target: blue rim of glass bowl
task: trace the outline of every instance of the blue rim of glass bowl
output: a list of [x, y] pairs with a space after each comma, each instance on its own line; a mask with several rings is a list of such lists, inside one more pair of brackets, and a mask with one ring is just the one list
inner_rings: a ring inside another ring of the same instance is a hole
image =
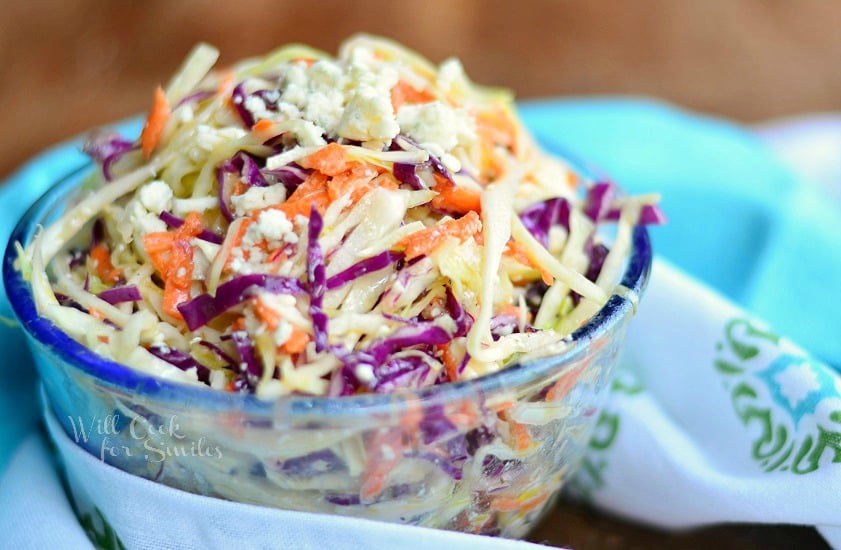
[[652, 264], [652, 254], [649, 237], [645, 227], [637, 226], [633, 229], [631, 251], [621, 283], [631, 291], [625, 296], [613, 294], [601, 309], [584, 325], [572, 333], [570, 345], [563, 353], [509, 366], [494, 373], [474, 379], [434, 386], [397, 394], [366, 394], [338, 397], [289, 396], [271, 400], [262, 400], [253, 395], [225, 392], [161, 379], [97, 355], [65, 333], [50, 320], [38, 315], [29, 284], [14, 267], [16, 257], [15, 242], [28, 243], [45, 216], [59, 208], [92, 167], [88, 164], [65, 175], [30, 207], [12, 232], [3, 260], [3, 277], [11, 306], [28, 336], [43, 345], [65, 363], [97, 379], [103, 384], [127, 394], [142, 394], [148, 398], [178, 406], [187, 405], [210, 411], [235, 410], [257, 415], [271, 415], [283, 411], [296, 415], [319, 417], [356, 417], [373, 414], [393, 414], [402, 410], [406, 401], [443, 402], [471, 397], [540, 380], [560, 364], [572, 362], [586, 353], [589, 344], [610, 330], [627, 315], [633, 315], [647, 284]]

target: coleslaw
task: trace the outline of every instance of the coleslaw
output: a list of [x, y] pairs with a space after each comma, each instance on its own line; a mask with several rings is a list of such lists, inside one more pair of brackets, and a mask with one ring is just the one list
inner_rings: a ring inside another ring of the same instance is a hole
[[[360, 35], [345, 41], [336, 58], [298, 44], [218, 70], [216, 49], [199, 44], [166, 88], [157, 88], [141, 137], [133, 140], [105, 130], [91, 134], [84, 148], [97, 165], [66, 212], [19, 251], [18, 267], [30, 282], [38, 312], [95, 353], [157, 377], [273, 400], [285, 396], [346, 396], [367, 393], [398, 393], [480, 377], [528, 360], [560, 353], [571, 343], [570, 335], [616, 294], [635, 225], [663, 223], [656, 195], [626, 197], [609, 181], [591, 181], [564, 161], [543, 154], [518, 120], [510, 92], [472, 84], [457, 59], [437, 65], [386, 39]], [[603, 381], [622, 339], [609, 334], [593, 344], [589, 354], [543, 381], [458, 403], [407, 403], [396, 425], [385, 419], [331, 429], [289, 428], [279, 435], [196, 411], [180, 411], [186, 440], [170, 441], [156, 429], [158, 447], [204, 440], [213, 427], [218, 460], [175, 453], [159, 465], [113, 457], [123, 469], [181, 488], [240, 501], [509, 536], [522, 536], [577, 461]], [[94, 409], [119, 412], [150, 425], [173, 409], [123, 395], [116, 397], [94, 384], [89, 389]], [[127, 450], [140, 443], [124, 433], [116, 435]]]
[[[166, 88], [156, 90], [153, 107], [138, 141], [103, 131], [91, 136], [84, 148], [102, 169], [90, 178], [88, 195], [36, 239], [23, 255], [40, 312], [101, 355], [163, 377], [271, 398], [289, 394], [338, 395], [421, 387], [485, 375], [525, 357], [556, 352], [566, 336], [600, 308], [614, 288], [633, 224], [663, 221], [654, 196], [617, 198], [612, 183], [586, 181], [565, 164], [540, 152], [516, 117], [509, 92], [471, 84], [457, 59], [436, 66], [391, 41], [358, 35], [345, 43], [336, 59], [304, 46], [286, 46], [265, 57], [213, 71], [218, 52], [208, 45], [198, 45]], [[618, 218], [618, 235], [609, 249], [599, 238], [598, 225]]]

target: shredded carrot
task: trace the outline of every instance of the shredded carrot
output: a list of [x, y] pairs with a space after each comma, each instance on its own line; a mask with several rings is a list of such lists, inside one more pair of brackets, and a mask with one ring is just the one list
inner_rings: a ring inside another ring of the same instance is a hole
[[[279, 346], [280, 351], [290, 354], [297, 354], [303, 352], [311, 338], [308, 333], [294, 326], [290, 335], [286, 342]], [[270, 331], [275, 331], [279, 326], [281, 319], [280, 315], [273, 309], [257, 298], [252, 298], [252, 304], [255, 312], [261, 319]]]
[[88, 311], [89, 315], [99, 320], [104, 320], [105, 316], [100, 312], [94, 308], [89, 306]]
[[384, 175], [380, 176], [376, 166], [359, 163], [352, 163], [353, 165], [351, 169], [330, 179], [328, 183], [328, 195], [331, 202], [346, 194], [350, 194], [351, 203], [356, 203], [366, 194], [375, 188], [383, 188], [391, 190], [398, 190], [398, 183], [393, 179]]
[[494, 407], [493, 408], [494, 411], [501, 415], [510, 409], [516, 404], [512, 401], [505, 401]]
[[577, 381], [584, 369], [584, 365], [579, 365], [563, 375], [549, 390], [546, 395], [546, 401], [554, 401], [562, 399], [570, 391]]
[[181, 315], [177, 308], [179, 304], [189, 300], [190, 296], [189, 290], [192, 278], [192, 246], [188, 240], [176, 239], [173, 244], [164, 288], [163, 305], [164, 312], [177, 319], [182, 319]]
[[305, 168], [311, 168], [329, 176], [336, 176], [349, 169], [347, 154], [343, 146], [335, 142], [333, 142], [310, 155], [300, 160], [299, 164]]
[[115, 283], [119, 281], [122, 273], [121, 269], [114, 267], [111, 261], [110, 253], [104, 244], [100, 243], [92, 247], [89, 254], [93, 261], [93, 266], [100, 280], [107, 283]]
[[252, 298], [252, 304], [254, 311], [262, 320], [266, 325], [269, 330], [273, 331], [277, 330], [281, 319], [277, 312], [265, 304], [258, 298]]
[[493, 104], [491, 109], [484, 110], [477, 112], [475, 116], [477, 131], [481, 141], [491, 146], [501, 145], [512, 149], [515, 153], [514, 148], [516, 145], [516, 129], [509, 114], [498, 104]]
[[153, 152], [157, 147], [163, 134], [163, 131], [171, 113], [166, 97], [161, 87], [159, 85], [155, 91], [153, 105], [145, 124], [141, 134], [141, 146], [144, 158], [148, 160]]
[[431, 188], [438, 193], [431, 201], [432, 207], [437, 209], [462, 214], [473, 211], [477, 212], [481, 212], [481, 193], [475, 190], [455, 185], [445, 177], [435, 174], [435, 185]]
[[516, 260], [524, 265], [529, 266], [539, 271], [542, 279], [547, 285], [551, 285], [554, 280], [554, 276], [532, 257], [522, 245], [517, 241], [510, 239], [506, 244], [504, 254], [512, 257]]
[[403, 450], [401, 430], [390, 430], [384, 433], [376, 432], [369, 435], [370, 439], [367, 446], [369, 450], [366, 460], [366, 465], [362, 474], [360, 496], [365, 500], [371, 500], [381, 493], [385, 486], [386, 478], [393, 468], [402, 460]]
[[267, 133], [273, 127], [275, 123], [268, 119], [258, 119], [252, 127], [252, 131], [258, 133]]
[[226, 72], [222, 77], [216, 91], [216, 95], [222, 96], [223, 95], [227, 95], [226, 101], [230, 102], [232, 98], [230, 96], [233, 86], [235, 76], [233, 72]]
[[526, 450], [532, 443], [528, 428], [526, 425], [512, 420], [509, 423], [512, 437], [518, 451]]
[[400, 80], [391, 90], [391, 101], [395, 114], [404, 103], [420, 104], [430, 102], [436, 99], [432, 93], [426, 90], [419, 90], [404, 80]]
[[449, 381], [454, 381], [458, 379], [458, 370], [459, 364], [450, 349], [449, 344], [440, 344], [435, 346], [440, 353], [442, 362], [445, 368]]
[[239, 226], [238, 226], [236, 234], [232, 237], [232, 246], [234, 247], [239, 246], [243, 239], [246, 233], [248, 228], [253, 221], [247, 218], [243, 219]]
[[303, 64], [307, 67], [309, 67], [313, 65], [316, 61], [315, 59], [309, 58], [299, 57], [301, 58], [296, 58], [291, 61], [294, 63], [299, 63]]
[[164, 282], [163, 307], [164, 312], [176, 319], [183, 319], [176, 306], [190, 299], [190, 288], [192, 279], [193, 263], [193, 252], [190, 240], [202, 231], [203, 226], [200, 214], [196, 212], [190, 212], [181, 226], [173, 232], [157, 232], [149, 233], [143, 236], [144, 247], [149, 255], [153, 265], [160, 274]]
[[405, 401], [406, 411], [400, 416], [399, 423], [402, 429], [408, 434], [416, 433], [421, 422], [424, 416], [422, 406], [416, 401], [408, 400]]
[[161, 232], [155, 232], [144, 234], [143, 239], [144, 247], [147, 252], [151, 254], [169, 250], [175, 237], [174, 233], [167, 231], [163, 231]]
[[[305, 181], [300, 184], [289, 198], [283, 203], [266, 207], [280, 210], [284, 212], [289, 220], [292, 221], [299, 215], [303, 216], [308, 218], [313, 204], [320, 213], [324, 212], [330, 203], [330, 199], [327, 187], [327, 176], [319, 172], [313, 172]], [[262, 209], [254, 212], [253, 217], [258, 216]]]
[[[236, 231], [231, 238], [230, 242], [225, 245], [230, 250], [240, 245], [250, 224], [253, 223], [252, 219], [246, 218], [241, 218], [234, 223], [239, 223], [236, 229]], [[229, 254], [225, 260], [225, 264], [224, 267], [227, 268], [233, 260], [233, 255]], [[244, 254], [248, 254], [248, 250], [243, 250]]]
[[521, 502], [519, 499], [505, 496], [499, 496], [494, 498], [490, 506], [492, 510], [503, 512], [527, 512], [536, 508], [547, 500], [551, 494], [551, 491], [546, 491], [534, 497]]
[[472, 211], [458, 219], [451, 219], [437, 225], [431, 226], [408, 235], [397, 242], [396, 247], [405, 249], [405, 259], [409, 260], [422, 255], [427, 255], [433, 252], [444, 243], [447, 238], [452, 237], [463, 241], [473, 236], [481, 230], [481, 222], [477, 213]]
[[457, 426], [468, 427], [477, 425], [479, 414], [476, 404], [468, 400], [465, 400], [458, 404], [456, 410], [449, 412], [447, 416], [450, 421]]
[[573, 170], [568, 170], [567, 173], [567, 182], [570, 187], [574, 189], [578, 186], [579, 179], [575, 172], [571, 171]]
[[282, 352], [283, 351], [290, 354], [298, 354], [304, 351], [311, 338], [308, 333], [294, 326], [292, 332], [284, 344], [281, 345]]
[[232, 192], [232, 196], [238, 196], [244, 194], [248, 189], [250, 187], [241, 180], [237, 180], [235, 184]]

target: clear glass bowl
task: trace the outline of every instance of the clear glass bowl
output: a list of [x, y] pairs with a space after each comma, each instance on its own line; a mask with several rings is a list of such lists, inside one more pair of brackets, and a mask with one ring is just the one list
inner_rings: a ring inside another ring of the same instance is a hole
[[[15, 249], [8, 245], [2, 272], [11, 305], [24, 328], [49, 404], [66, 433], [91, 454], [127, 472], [193, 493], [279, 508], [351, 516], [515, 538], [523, 537], [546, 510], [581, 458], [606, 392], [626, 330], [649, 277], [652, 255], [646, 229], [637, 226], [622, 283], [629, 291], [613, 296], [591, 320], [572, 334], [569, 348], [562, 354], [510, 367], [478, 379], [388, 395], [360, 395], [336, 398], [294, 397], [271, 401], [158, 379], [97, 356], [37, 313], [29, 285], [14, 268]], [[58, 218], [90, 167], [86, 167], [63, 178], [23, 215], [9, 242], [29, 243], [39, 225], [46, 226]]]

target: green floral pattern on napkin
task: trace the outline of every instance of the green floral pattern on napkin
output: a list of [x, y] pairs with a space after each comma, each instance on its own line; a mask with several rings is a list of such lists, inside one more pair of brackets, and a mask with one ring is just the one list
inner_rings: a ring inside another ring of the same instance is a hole
[[775, 334], [750, 319], [734, 318], [726, 324], [724, 338], [716, 347], [715, 367], [722, 376], [725, 388], [729, 391], [734, 410], [745, 426], [751, 428], [758, 425], [760, 433], [752, 443], [752, 457], [765, 472], [788, 471], [801, 475], [817, 471], [822, 465], [841, 462], [841, 377], [825, 365], [808, 357]]
[[[600, 412], [592, 435], [589, 441], [585, 455], [575, 475], [570, 481], [566, 489], [573, 497], [586, 501], [591, 501], [593, 492], [603, 488], [605, 484], [603, 473], [608, 466], [609, 451], [613, 445], [619, 433], [621, 424], [621, 416], [618, 410], [608, 404]], [[633, 371], [620, 367], [615, 374], [610, 390], [611, 395], [621, 394], [632, 396], [643, 392], [644, 388], [637, 376]]]

